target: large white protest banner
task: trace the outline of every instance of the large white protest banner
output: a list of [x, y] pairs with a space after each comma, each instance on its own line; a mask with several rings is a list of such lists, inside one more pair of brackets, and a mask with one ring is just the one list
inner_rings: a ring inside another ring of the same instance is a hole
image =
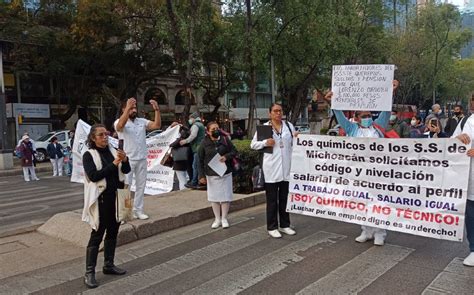
[[[147, 172], [147, 179], [145, 191], [146, 194], [153, 195], [159, 194], [171, 191], [173, 187], [174, 172], [171, 168], [160, 165], [160, 162], [167, 150], [171, 142], [175, 141], [179, 136], [179, 126], [175, 126], [154, 137], [147, 139], [147, 146], [148, 150], [147, 161], [148, 165]], [[84, 173], [82, 160], [82, 156], [87, 149], [86, 142], [91, 126], [81, 120], [79, 120], [76, 127], [75, 138], [73, 148], [73, 169], [71, 177], [71, 182], [84, 183]], [[109, 137], [109, 141], [112, 146], [117, 147], [118, 143], [116, 139]], [[134, 179], [132, 182], [131, 190], [134, 191]]]
[[333, 94], [332, 103], [332, 109], [341, 110], [355, 110], [378, 111], [392, 111], [392, 105], [393, 87], [392, 85], [395, 65], [334, 65], [332, 75], [332, 89]]
[[300, 135], [295, 140], [292, 158], [290, 189], [287, 208], [288, 212], [337, 220], [429, 237], [457, 241], [462, 241], [470, 159], [465, 155], [468, 147], [456, 139], [382, 139], [335, 137], [311, 135]]

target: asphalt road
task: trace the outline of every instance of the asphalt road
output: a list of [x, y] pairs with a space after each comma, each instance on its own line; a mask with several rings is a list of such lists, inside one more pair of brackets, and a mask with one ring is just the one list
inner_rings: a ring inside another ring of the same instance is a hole
[[385, 247], [375, 246], [371, 243], [358, 244], [353, 240], [360, 232], [360, 226], [311, 217], [292, 215], [292, 223], [297, 231], [296, 236], [285, 236], [281, 239], [272, 239], [266, 234], [264, 205], [230, 214], [231, 227], [227, 229], [210, 230], [211, 221], [206, 221], [125, 245], [117, 250], [116, 263], [128, 270], [127, 275], [119, 277], [102, 275], [97, 267], [100, 288], [87, 290], [82, 283], [84, 258], [77, 259], [0, 281], [0, 286], [15, 288], [26, 286], [36, 289], [36, 294], [72, 294], [76, 293], [97, 294], [314, 294], [448, 294], [474, 294], [474, 269], [462, 266], [462, 259], [468, 252], [466, 244], [419, 237], [401, 233], [389, 232]]
[[36, 228], [55, 214], [61, 212], [83, 208], [83, 184], [70, 183], [68, 176], [56, 177], [52, 177], [50, 172], [38, 174], [40, 181], [35, 181], [25, 182], [22, 176], [0, 177], [0, 237], [15, 233], [19, 233]]

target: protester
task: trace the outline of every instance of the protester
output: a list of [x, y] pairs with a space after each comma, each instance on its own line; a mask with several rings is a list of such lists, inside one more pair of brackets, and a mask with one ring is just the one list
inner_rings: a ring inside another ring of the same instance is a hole
[[417, 115], [416, 115], [412, 117], [410, 127], [410, 138], [422, 138], [425, 130], [425, 126], [422, 121], [421, 116]]
[[187, 178], [189, 168], [193, 165], [191, 160], [193, 156], [191, 148], [189, 144], [180, 145], [180, 141], [185, 139], [189, 136], [190, 132], [188, 128], [184, 126], [180, 126], [180, 136], [177, 140], [170, 144], [172, 150], [171, 152], [173, 156], [173, 169], [177, 176], [179, 184], [179, 190], [182, 190], [186, 188]]
[[34, 163], [33, 165], [34, 157], [34, 152], [32, 143], [28, 135], [23, 135], [22, 139], [19, 145], [19, 150], [21, 154], [21, 163], [23, 170], [24, 181], [29, 182], [31, 177], [31, 180], [35, 180], [37, 181], [40, 179], [36, 176], [35, 172]]
[[262, 167], [265, 180], [266, 204], [267, 229], [270, 236], [274, 238], [281, 238], [281, 232], [290, 235], [295, 235], [296, 233], [290, 226], [290, 217], [286, 210], [289, 187], [292, 148], [293, 137], [298, 135], [294, 127], [291, 123], [282, 120], [283, 114], [283, 110], [281, 104], [273, 103], [269, 109], [269, 113], [270, 121], [264, 124], [272, 127], [273, 132], [272, 137], [261, 141], [257, 141], [257, 133], [255, 133], [251, 143], [251, 149], [260, 150], [266, 147], [272, 147], [273, 153], [263, 153], [263, 163]]
[[149, 101], [155, 112], [154, 122], [143, 118], [137, 118], [137, 112], [136, 99], [130, 98], [123, 102], [121, 109], [122, 113], [119, 119], [115, 121], [114, 126], [119, 138], [124, 141], [124, 150], [128, 156], [131, 168], [131, 172], [128, 176], [127, 182], [131, 185], [134, 178], [136, 188], [134, 198], [134, 217], [142, 220], [150, 218], [144, 212], [144, 195], [147, 173], [147, 156], [146, 131], [149, 130], [159, 129], [161, 126], [161, 117], [158, 103], [153, 100]]
[[104, 242], [104, 259], [103, 274], [122, 275], [127, 272], [119, 268], [114, 265], [114, 259], [118, 233], [120, 224], [116, 219], [116, 199], [117, 189], [124, 189], [124, 183], [125, 175], [131, 171], [129, 161], [124, 151], [120, 150], [116, 150], [108, 144], [108, 139], [105, 126], [100, 124], [92, 126], [86, 142], [90, 149], [83, 154], [83, 162], [85, 175], [84, 184], [84, 207], [82, 220], [90, 224], [92, 230], [86, 252], [86, 263], [85, 284], [90, 288], [94, 288], [98, 286], [95, 276], [95, 269], [99, 250], [99, 246], [102, 241], [104, 234], [106, 234]]
[[448, 135], [441, 131], [441, 124], [440, 122], [437, 118], [433, 117], [428, 121], [427, 127], [426, 125], [425, 130], [427, 130], [423, 135], [424, 138], [444, 138], [449, 137]]
[[73, 156], [72, 149], [73, 151], [74, 142], [75, 130], [70, 130], [69, 135], [69, 144], [67, 148], [68, 153], [67, 170], [68, 174], [66, 175], [71, 176], [73, 167]]
[[[30, 136], [28, 132], [24, 132], [23, 135], [23, 136], [25, 135], [29, 137], [29, 141], [31, 144], [33, 152], [33, 157], [36, 152], [36, 147], [35, 142]], [[17, 144], [17, 147], [19, 147], [23, 140], [23, 138], [19, 140]]]
[[63, 174], [63, 165], [64, 161], [63, 157], [64, 157], [62, 145], [58, 142], [57, 136], [53, 136], [50, 141], [50, 145], [49, 143], [47, 147], [47, 152], [53, 167], [53, 176], [62, 176]]
[[199, 162], [198, 153], [198, 148], [203, 140], [205, 136], [206, 132], [204, 125], [202, 123], [198, 113], [196, 112], [189, 116], [188, 122], [191, 126], [190, 132], [190, 136], [186, 139], [181, 140], [179, 144], [183, 146], [187, 144], [191, 144], [193, 155], [193, 162], [192, 166], [193, 170], [193, 176], [190, 183], [186, 184], [186, 187], [195, 189], [199, 188], [198, 177], [199, 172], [198, 169], [199, 165], [198, 160]]
[[[356, 111], [355, 116], [356, 122], [350, 122], [341, 110], [333, 110], [338, 122], [345, 131], [347, 136], [354, 137], [377, 138], [384, 138], [383, 130], [388, 124], [392, 112], [386, 111], [380, 112], [380, 113], [377, 119], [373, 121], [371, 111]], [[374, 239], [374, 245], [383, 246], [387, 235], [386, 230], [384, 229], [362, 225], [362, 233], [354, 241], [361, 243]], [[326, 93], [325, 98], [330, 104], [333, 92]], [[393, 80], [393, 92], [397, 89], [399, 84], [398, 80]]]
[[[446, 119], [439, 104], [434, 104], [431, 109], [432, 111], [425, 119], [425, 124], [427, 128], [428, 126], [428, 122], [433, 118], [435, 118], [439, 120], [441, 124], [441, 130], [443, 130], [444, 122], [445, 124]], [[428, 129], [424, 130], [427, 131], [427, 130]]]
[[[211, 226], [214, 229], [218, 228], [221, 224], [223, 228], [229, 228], [229, 223], [227, 217], [233, 197], [232, 172], [232, 160], [236, 155], [236, 150], [231, 141], [227, 137], [220, 134], [219, 125], [215, 122], [209, 122], [206, 127], [207, 136], [203, 140], [201, 146], [198, 151], [199, 162], [199, 182], [202, 184], [207, 184], [207, 192], [208, 200], [211, 204], [215, 219]], [[219, 176], [209, 165], [211, 161], [217, 154], [220, 162], [226, 163], [226, 170], [223, 176]]]
[[474, 139], [474, 117], [470, 116], [467, 120], [464, 126], [461, 129], [461, 124], [458, 125], [452, 136], [458, 138], [462, 143], [471, 145], [471, 148], [467, 152], [467, 156], [471, 157], [469, 178], [467, 195], [467, 199], [465, 213], [465, 222], [467, 237], [469, 245], [470, 254], [464, 259], [463, 263], [465, 266], [469, 266], [474, 267], [474, 180], [474, 141], [471, 140]]
[[455, 105], [454, 108], [453, 117], [449, 118], [446, 124], [444, 131], [448, 137], [452, 136], [457, 126], [462, 120], [465, 116], [463, 107], [460, 105]]
[[389, 124], [387, 125], [386, 132], [389, 132], [390, 130], [394, 130], [398, 135], [401, 138], [409, 138], [410, 136], [410, 128], [406, 122], [399, 119], [398, 116], [398, 112], [396, 111], [392, 111], [389, 120]]

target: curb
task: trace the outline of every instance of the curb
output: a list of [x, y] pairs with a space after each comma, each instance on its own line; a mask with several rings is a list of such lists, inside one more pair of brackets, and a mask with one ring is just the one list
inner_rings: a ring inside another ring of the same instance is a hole
[[[154, 219], [142, 220], [129, 222], [121, 226], [118, 236], [117, 241], [118, 246], [142, 239], [188, 225], [212, 218], [214, 213], [208, 203], [204, 206], [171, 216]], [[65, 241], [71, 242], [77, 246], [85, 248], [87, 245], [91, 230], [89, 225], [81, 221], [82, 210], [77, 210], [56, 214], [36, 230], [37, 232]], [[265, 192], [258, 192], [248, 195], [241, 195], [235, 194], [230, 209], [231, 212], [248, 208], [265, 203]]]
[[[22, 168], [14, 167], [16, 168], [14, 168], [10, 170], [0, 170], [0, 177], [17, 176], [21, 176], [23, 175], [23, 171]], [[49, 166], [35, 167], [35, 173], [52, 172], [52, 167], [51, 165], [47, 165]]]

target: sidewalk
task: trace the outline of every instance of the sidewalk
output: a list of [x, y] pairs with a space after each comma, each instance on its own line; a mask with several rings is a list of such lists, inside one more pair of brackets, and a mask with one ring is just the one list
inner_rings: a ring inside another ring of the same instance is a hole
[[[81, 220], [81, 209], [57, 214], [34, 232], [4, 238], [0, 238], [0, 279], [21, 274], [84, 256], [85, 247], [90, 235], [90, 227]], [[149, 220], [135, 220], [120, 227], [118, 242], [121, 245], [152, 236], [157, 234], [212, 218], [213, 214], [205, 191], [189, 190], [183, 190], [156, 196], [145, 196], [145, 212], [151, 216]], [[249, 195], [234, 194], [234, 200], [231, 206], [229, 220], [232, 226], [232, 212], [255, 206], [265, 202], [265, 196], [263, 191]]]
[[[20, 160], [16, 158], [15, 157], [13, 161], [15, 166], [11, 169], [7, 170], [0, 170], [0, 177], [23, 175], [23, 171], [22, 169]], [[35, 168], [35, 173], [50, 172], [52, 172], [52, 166], [49, 160], [47, 162], [37, 163], [37, 165]]]

